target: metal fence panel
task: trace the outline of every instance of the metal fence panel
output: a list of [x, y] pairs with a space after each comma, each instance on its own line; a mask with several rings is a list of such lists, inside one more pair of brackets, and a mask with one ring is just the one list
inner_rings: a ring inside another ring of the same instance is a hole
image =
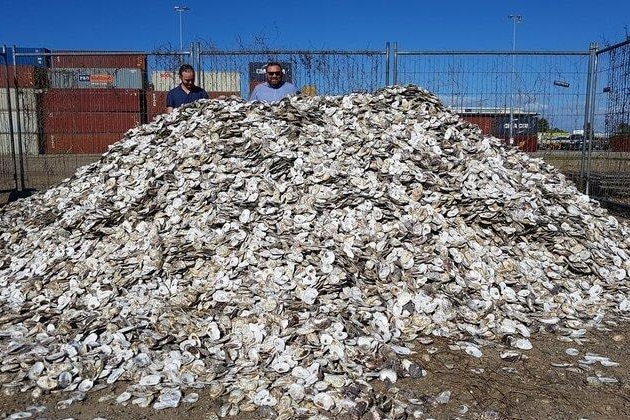
[[[120, 63], [141, 73], [142, 82], [124, 91], [114, 86], [100, 89], [98, 100], [89, 101], [87, 89], [56, 89], [40, 77], [47, 69], [22, 67], [9, 70], [6, 49], [0, 52], [3, 97], [0, 102], [6, 109], [10, 98], [13, 108], [0, 110], [0, 191], [29, 188], [43, 189], [73, 174], [77, 167], [97, 160], [107, 145], [122, 137], [127, 128], [150, 121], [165, 110], [165, 93], [179, 82], [176, 73], [182, 63], [191, 63], [197, 71], [197, 83], [207, 89], [212, 97], [231, 93], [248, 100], [252, 87], [265, 76], [257, 73], [264, 63], [274, 60], [285, 64], [290, 78], [305, 94], [338, 95], [361, 91], [373, 92], [389, 84], [416, 84], [435, 93], [445, 105], [491, 134], [543, 158], [577, 181], [584, 170], [593, 194], [605, 198], [623, 198], [630, 173], [626, 156], [630, 147], [628, 136], [630, 40], [597, 52], [598, 68], [592, 67], [594, 51], [561, 52], [548, 51], [470, 52], [444, 51], [391, 51], [388, 43], [383, 51], [230, 51], [202, 50], [198, 44], [192, 44], [190, 51], [116, 52], [51, 52], [43, 55], [51, 58], [51, 69], [64, 67], [109, 68], [111, 63]], [[23, 52], [10, 58], [14, 60], [37, 53]], [[108, 112], [113, 105], [117, 111]]]
[[260, 78], [252, 70], [252, 64], [263, 64], [272, 61], [283, 63], [283, 67], [290, 72], [290, 80], [306, 93], [325, 95], [339, 95], [361, 91], [374, 91], [386, 85], [387, 81], [387, 51], [356, 51], [352, 52], [332, 51], [230, 51], [224, 52], [209, 51], [201, 53], [203, 71], [227, 72], [240, 74], [240, 95], [247, 100], [256, 83], [260, 82]]
[[[589, 193], [603, 202], [612, 202], [625, 205], [630, 204], [630, 38], [623, 42], [597, 51], [597, 67], [594, 79], [593, 121], [595, 129], [593, 147], [587, 150], [588, 158], [587, 170], [590, 189]], [[609, 146], [601, 151], [597, 146], [598, 137], [604, 139]]]
[[429, 51], [409, 52], [397, 51], [394, 80], [399, 83], [412, 83], [422, 86], [437, 95], [444, 105], [476, 124], [487, 134], [504, 139], [506, 143], [515, 145], [526, 151], [546, 156], [554, 163], [557, 159], [578, 161], [578, 146], [569, 141], [569, 137], [582, 128], [584, 121], [586, 86], [589, 52], [443, 52]]

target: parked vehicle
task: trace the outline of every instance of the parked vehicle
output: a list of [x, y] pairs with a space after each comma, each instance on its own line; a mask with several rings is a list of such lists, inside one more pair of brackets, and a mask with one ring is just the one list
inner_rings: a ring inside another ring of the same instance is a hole
[[584, 142], [584, 136], [580, 134], [573, 134], [568, 137], [568, 150], [581, 150]]

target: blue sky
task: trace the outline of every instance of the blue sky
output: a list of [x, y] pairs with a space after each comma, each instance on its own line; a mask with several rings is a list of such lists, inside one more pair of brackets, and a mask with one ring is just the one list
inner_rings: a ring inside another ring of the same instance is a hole
[[179, 14], [174, 10], [174, 5], [187, 6], [191, 9], [182, 15], [184, 46], [195, 40], [222, 49], [252, 48], [262, 45], [277, 49], [331, 49], [344, 50], [383, 49], [386, 42], [397, 42], [399, 50], [511, 50], [514, 25], [507, 15], [522, 15], [522, 20], [516, 27], [516, 48], [520, 50], [587, 50], [590, 43], [595, 42], [602, 46], [619, 42], [626, 38], [630, 24], [630, 0], [604, 0], [597, 2], [581, 0], [486, 0], [403, 1], [399, 0], [239, 1], [187, 0], [169, 1], [77, 1], [25, 0], [18, 2], [8, 1], [2, 6], [0, 16], [0, 45], [57, 49], [86, 50], [149, 51], [160, 48], [178, 47], [180, 38]]

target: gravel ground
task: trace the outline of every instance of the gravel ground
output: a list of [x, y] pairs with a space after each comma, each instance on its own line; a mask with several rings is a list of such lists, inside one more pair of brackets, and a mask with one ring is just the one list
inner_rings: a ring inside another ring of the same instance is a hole
[[[581, 343], [560, 341], [553, 333], [536, 334], [532, 339], [533, 349], [522, 353], [523, 357], [516, 361], [501, 360], [502, 346], [484, 347], [482, 356], [478, 358], [450, 348], [447, 342], [437, 339], [431, 344], [418, 344], [415, 358], [428, 373], [424, 378], [400, 380], [394, 384], [375, 381], [374, 388], [391, 398], [397, 395], [410, 396], [424, 402], [415, 409], [421, 419], [615, 419], [630, 418], [630, 345], [630, 323], [624, 322], [598, 331], [589, 331]], [[210, 418], [222, 402], [210, 398], [204, 390], [199, 390], [200, 400], [193, 404], [185, 403], [176, 408], [157, 411], [150, 407], [142, 408], [132, 404], [122, 405], [113, 401], [126, 387], [123, 383], [88, 394], [85, 400], [63, 408], [58, 403], [68, 397], [59, 391], [33, 400], [29, 392], [11, 396], [3, 394], [0, 398], [0, 414], [2, 418], [21, 413], [32, 413], [33, 418], [62, 419], [68, 418], [81, 419], [170, 419], [187, 417], [193, 419]], [[620, 365], [611, 367], [595, 364], [580, 363], [588, 352], [607, 357]], [[272, 411], [242, 413], [233, 419], [263, 419], [276, 417]], [[330, 419], [351, 419], [357, 416], [329, 414]], [[570, 347], [580, 352], [573, 357], [565, 352]], [[376, 419], [375, 414], [367, 412], [362, 419]], [[596, 378], [610, 378], [616, 382], [607, 383]], [[565, 366], [555, 368], [551, 363]]]

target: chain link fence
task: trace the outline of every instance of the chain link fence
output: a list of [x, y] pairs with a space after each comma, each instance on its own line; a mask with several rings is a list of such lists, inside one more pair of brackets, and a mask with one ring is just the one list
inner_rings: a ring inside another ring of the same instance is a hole
[[[251, 50], [223, 51], [192, 44], [189, 51], [117, 52], [74, 52], [62, 51], [9, 53], [6, 47], [0, 51], [0, 191], [5, 193], [44, 189], [73, 174], [77, 167], [97, 160], [107, 147], [135, 125], [149, 122], [165, 111], [166, 92], [180, 82], [176, 72], [182, 63], [191, 63], [197, 71], [197, 83], [209, 92], [211, 97], [236, 96], [247, 100], [255, 85], [264, 80], [264, 63], [271, 61], [281, 62], [286, 72], [285, 78], [300, 87], [303, 94], [340, 95], [355, 92], [372, 92], [391, 84], [415, 84], [434, 92], [446, 106], [479, 126], [484, 131], [552, 164], [576, 182], [582, 190], [603, 200], [624, 202], [627, 192], [629, 135], [630, 41], [626, 41], [600, 50], [594, 44], [583, 51], [403, 51], [395, 44], [386, 43], [384, 50], [344, 51], [291, 51]], [[39, 66], [12, 65], [20, 59], [37, 57]]]
[[[592, 92], [593, 102], [590, 119], [592, 119], [594, 127], [594, 133], [588, 133], [594, 140], [592, 147], [588, 147], [586, 151], [587, 162], [586, 169], [587, 192], [605, 204], [615, 206], [622, 205], [627, 207], [630, 203], [630, 39], [620, 43], [597, 51], [597, 66], [593, 76], [593, 87]], [[606, 140], [608, 147], [599, 149], [597, 142], [600, 136]]]

